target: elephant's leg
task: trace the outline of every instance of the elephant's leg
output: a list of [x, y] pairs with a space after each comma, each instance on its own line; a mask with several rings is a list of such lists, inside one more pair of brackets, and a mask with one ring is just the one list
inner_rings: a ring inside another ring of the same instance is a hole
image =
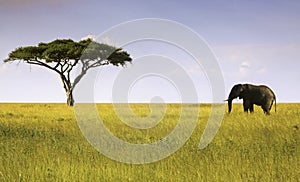
[[273, 101], [271, 101], [269, 108], [269, 110], [270, 112], [273, 104]]
[[254, 111], [254, 104], [250, 104], [250, 113], [253, 113]]
[[271, 100], [267, 100], [265, 105], [262, 106], [265, 113], [265, 114], [269, 115], [270, 113], [271, 108], [273, 103], [274, 102], [270, 99]]
[[269, 115], [270, 113], [269, 108], [266, 104], [261, 106], [265, 114]]
[[266, 109], [265, 113], [266, 115], [270, 115], [270, 110], [268, 109]]
[[245, 110], [243, 111], [248, 113], [249, 108], [250, 106], [250, 102], [248, 100], [244, 100], [243, 105], [244, 109]]

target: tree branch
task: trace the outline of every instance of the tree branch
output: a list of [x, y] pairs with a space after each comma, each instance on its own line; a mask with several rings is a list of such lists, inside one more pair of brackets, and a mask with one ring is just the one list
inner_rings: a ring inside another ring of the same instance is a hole
[[[71, 83], [70, 74], [73, 69], [77, 64], [79, 61], [79, 59], [77, 59], [77, 61], [76, 59], [72, 65], [72, 63], [68, 64], [72, 67], [67, 71], [67, 79], [69, 83]], [[72, 84], [72, 90], [74, 86]]]
[[43, 66], [52, 70], [60, 74], [59, 70], [55, 69], [57, 68], [57, 64], [55, 67], [52, 67], [45, 63], [36, 59], [32, 60], [24, 60], [29, 64], [33, 64]]
[[108, 65], [110, 63], [107, 61], [99, 60], [89, 66], [89, 68], [92, 68], [100, 66]]

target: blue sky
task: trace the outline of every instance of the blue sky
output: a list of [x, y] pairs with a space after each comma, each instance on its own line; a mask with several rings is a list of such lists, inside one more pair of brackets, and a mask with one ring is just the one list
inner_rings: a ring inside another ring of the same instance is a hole
[[[300, 102], [300, 86], [299, 82], [300, 76], [300, 33], [300, 1], [238, 1], [234, 0], [224, 1], [181, 1], [177, 0], [171, 1], [140, 1], [136, 0], [130, 1], [121, 0], [109, 1], [55, 0], [46, 0], [42, 1], [34, 0], [13, 0], [11, 1], [0, 1], [0, 60], [6, 59], [8, 53], [17, 47], [29, 45], [35, 45], [40, 42], [47, 42], [59, 38], [69, 38], [78, 40], [88, 35], [97, 35], [111, 27], [126, 21], [143, 18], [160, 18], [172, 20], [188, 26], [196, 32], [207, 42], [218, 59], [224, 78], [226, 96], [234, 84], [241, 83], [265, 84], [271, 87], [275, 92], [279, 102]], [[43, 68], [20, 63], [6, 64], [0, 62], [0, 102], [65, 102], [65, 95], [61, 84], [58, 75]], [[141, 82], [136, 82], [128, 96], [135, 102], [146, 102], [158, 94], [168, 102], [178, 101], [178, 94], [175, 89], [163, 80], [159, 86], [150, 77]], [[114, 76], [121, 68], [107, 67], [103, 71], [101, 78], [95, 85], [96, 93], [95, 97], [97, 102], [110, 102]], [[167, 54], [168, 57], [181, 57], [170, 51], [161, 52], [162, 48], [173, 50], [164, 45], [156, 44], [156, 48], [148, 42], [134, 46], [125, 47], [134, 58], [151, 53]], [[211, 101], [209, 82], [206, 78], [204, 71], [191, 70], [191, 74], [197, 89], [200, 102], [207, 102]], [[188, 58], [187, 59], [181, 62], [189, 67]]]

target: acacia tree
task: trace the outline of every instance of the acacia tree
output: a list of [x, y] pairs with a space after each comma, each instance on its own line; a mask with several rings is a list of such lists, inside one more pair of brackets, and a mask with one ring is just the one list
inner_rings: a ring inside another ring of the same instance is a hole
[[[116, 66], [125, 66], [127, 63], [132, 61], [132, 60], [129, 54], [121, 48], [117, 48], [109, 45], [96, 42], [90, 39], [84, 40], [77, 42], [70, 39], [58, 39], [48, 43], [39, 43], [38, 46], [34, 46], [20, 47], [9, 53], [9, 57], [3, 61], [6, 62], [10, 62], [18, 60], [29, 64], [41, 66], [50, 69], [58, 74], [63, 84], [64, 89], [66, 93], [67, 99], [67, 103], [70, 107], [74, 105], [73, 90], [89, 69], [110, 64]], [[80, 66], [80, 73], [74, 76], [71, 76], [73, 69], [78, 66]]]

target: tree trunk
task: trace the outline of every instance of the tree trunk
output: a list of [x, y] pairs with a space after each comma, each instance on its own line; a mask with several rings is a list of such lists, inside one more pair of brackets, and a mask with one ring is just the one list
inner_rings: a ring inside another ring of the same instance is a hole
[[68, 90], [66, 94], [67, 98], [67, 105], [69, 106], [73, 106], [74, 105], [74, 101], [73, 94], [72, 90], [69, 91]]

